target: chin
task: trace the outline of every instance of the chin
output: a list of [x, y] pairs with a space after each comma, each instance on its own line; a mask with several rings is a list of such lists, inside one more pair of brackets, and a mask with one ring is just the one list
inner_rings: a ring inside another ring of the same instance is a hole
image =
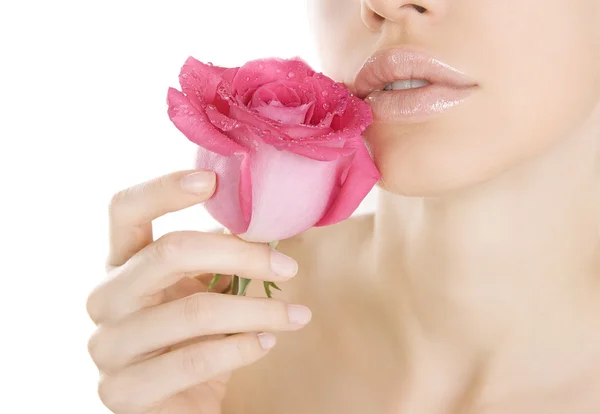
[[399, 126], [374, 124], [365, 132], [365, 139], [374, 161], [382, 176], [379, 186], [383, 190], [399, 195], [415, 197], [435, 197], [448, 196], [476, 188], [502, 175], [532, 155], [527, 156], [524, 152], [516, 153], [507, 146], [473, 145], [477, 140], [469, 137], [462, 131], [447, 130], [443, 133], [428, 129], [427, 125]]
[[463, 171], [457, 171], [439, 164], [432, 161], [433, 157], [431, 153], [426, 156], [408, 158], [411, 152], [396, 148], [392, 150], [374, 151], [374, 160], [382, 175], [379, 185], [381, 189], [394, 194], [413, 197], [437, 197], [452, 194], [483, 182], [492, 177], [475, 177]]
[[404, 119], [400, 122], [391, 122], [376, 118], [363, 134], [374, 161], [382, 176], [379, 187], [388, 192], [400, 195], [416, 197], [437, 197], [454, 195], [481, 188], [519, 171], [538, 160], [563, 149], [562, 145], [572, 141], [569, 137], [577, 137], [585, 126], [600, 120], [600, 107], [598, 92], [584, 98], [578, 95], [565, 100], [573, 103], [568, 105], [551, 101], [518, 100], [507, 97], [500, 103], [491, 103], [479, 96], [475, 96], [447, 112], [416, 121]]

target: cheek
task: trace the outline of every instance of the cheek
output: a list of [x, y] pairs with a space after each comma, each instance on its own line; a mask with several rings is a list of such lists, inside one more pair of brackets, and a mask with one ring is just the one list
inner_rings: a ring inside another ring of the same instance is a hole
[[379, 38], [379, 34], [372, 32], [366, 28], [361, 19], [361, 0], [309, 0], [309, 13], [311, 26], [316, 47], [318, 51], [321, 68], [324, 73], [336, 80], [351, 83], [357, 71], [368, 57], [375, 51], [375, 46]]
[[584, 6], [563, 8], [559, 0], [550, 0], [544, 10], [543, 20], [536, 10], [530, 10], [529, 15], [516, 21], [509, 20], [512, 31], [505, 38], [496, 40], [498, 53], [491, 56], [489, 86], [485, 89], [493, 99], [487, 104], [500, 115], [494, 124], [498, 130], [504, 132], [507, 143], [519, 155], [527, 156], [543, 150], [558, 140], [571, 134], [590, 114], [600, 98], [600, 40], [597, 35], [597, 17], [587, 14]]

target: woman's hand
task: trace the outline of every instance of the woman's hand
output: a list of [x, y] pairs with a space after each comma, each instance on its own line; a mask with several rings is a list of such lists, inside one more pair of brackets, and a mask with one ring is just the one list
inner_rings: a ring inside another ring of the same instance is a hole
[[182, 171], [158, 178], [120, 192], [113, 197], [110, 207], [110, 251], [107, 263], [107, 279], [90, 293], [87, 303], [88, 313], [98, 327], [89, 341], [89, 352], [100, 371], [99, 394], [102, 402], [116, 414], [220, 414], [221, 403], [231, 371], [259, 360], [275, 345], [275, 337], [269, 332], [297, 330], [310, 321], [311, 313], [307, 308], [297, 305], [288, 305], [280, 300], [244, 297], [205, 292], [213, 273], [278, 282], [292, 278], [297, 272], [296, 262], [264, 245], [245, 242], [234, 236], [190, 231], [170, 233], [154, 241], [152, 234], [152, 220], [166, 213], [182, 209], [207, 200], [212, 195], [215, 185], [215, 173], [199, 171]]

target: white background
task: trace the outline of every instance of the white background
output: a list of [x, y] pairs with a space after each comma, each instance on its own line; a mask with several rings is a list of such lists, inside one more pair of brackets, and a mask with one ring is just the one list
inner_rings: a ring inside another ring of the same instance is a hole
[[[94, 329], [85, 312], [86, 295], [103, 276], [103, 263], [107, 249], [106, 217], [108, 200], [117, 190], [168, 172], [192, 167], [194, 146], [177, 131], [167, 117], [165, 99], [168, 86], [178, 87], [177, 78], [180, 66], [189, 55], [222, 66], [238, 66], [251, 59], [273, 56], [286, 57], [300, 56], [319, 70], [308, 29], [305, 0], [209, 0], [130, 1], [124, 0], [84, 1], [49, 0], [27, 1], [0, 1], [0, 225], [0, 413], [71, 413], [86, 414], [107, 413], [96, 396], [97, 372], [87, 354], [87, 339]], [[157, 235], [177, 229], [208, 229], [215, 224], [199, 206], [157, 220], [155, 230]], [[369, 197], [358, 212], [373, 208]]]

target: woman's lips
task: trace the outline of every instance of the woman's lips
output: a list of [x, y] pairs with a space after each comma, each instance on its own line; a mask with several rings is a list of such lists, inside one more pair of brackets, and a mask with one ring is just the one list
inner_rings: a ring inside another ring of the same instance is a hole
[[[422, 120], [426, 117], [440, 113], [461, 103], [473, 92], [477, 85], [464, 74], [444, 63], [421, 53], [401, 48], [383, 50], [372, 56], [363, 67], [357, 77], [354, 86], [356, 95], [366, 101], [371, 107], [375, 119], [381, 121], [414, 122]], [[419, 79], [427, 81], [429, 85], [417, 88], [398, 90], [383, 90], [386, 85], [395, 81], [406, 79]]]
[[367, 96], [365, 100], [371, 107], [375, 119], [382, 121], [415, 121], [422, 120], [424, 117], [442, 112], [459, 104], [472, 92], [473, 88], [463, 87], [457, 87], [439, 84], [431, 84], [424, 87], [403, 90], [391, 91], [374, 91]]

